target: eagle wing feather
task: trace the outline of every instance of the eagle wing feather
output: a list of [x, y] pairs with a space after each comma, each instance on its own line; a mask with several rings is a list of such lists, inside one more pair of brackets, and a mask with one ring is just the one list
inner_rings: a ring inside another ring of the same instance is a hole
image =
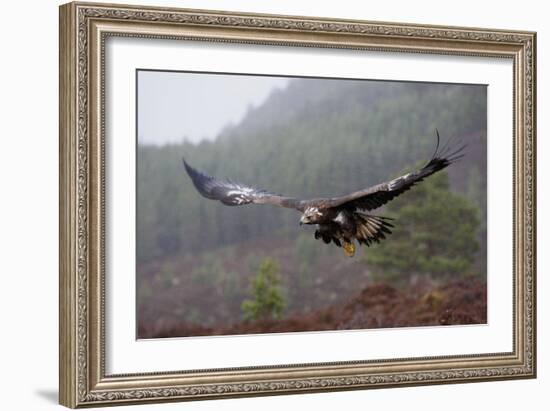
[[297, 208], [299, 203], [296, 199], [275, 194], [262, 189], [252, 187], [232, 181], [228, 179], [224, 180], [217, 179], [193, 168], [183, 158], [183, 164], [197, 191], [205, 198], [219, 201], [225, 205], [232, 206], [236, 206], [250, 204], [267, 204], [290, 208]]
[[437, 145], [431, 159], [421, 168], [412, 172], [405, 174], [390, 181], [380, 184], [342, 196], [329, 199], [325, 203], [327, 207], [334, 207], [345, 208], [351, 210], [359, 209], [364, 210], [372, 210], [380, 207], [411, 188], [416, 184], [420, 182], [427, 177], [445, 168], [458, 160], [464, 156], [464, 150], [466, 146], [462, 145], [457, 148], [450, 148], [450, 139], [445, 146], [440, 149], [439, 145], [440, 139], [438, 131], [436, 129], [437, 141]]

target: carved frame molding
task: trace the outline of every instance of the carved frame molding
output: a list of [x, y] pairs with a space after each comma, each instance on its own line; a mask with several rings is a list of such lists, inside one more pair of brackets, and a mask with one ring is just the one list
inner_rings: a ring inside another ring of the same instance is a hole
[[[60, 403], [69, 407], [96, 406], [144, 402], [338, 390], [536, 377], [535, 203], [535, 137], [536, 33], [421, 25], [321, 19], [314, 18], [83, 3], [70, 3], [60, 7]], [[467, 356], [421, 358], [262, 367], [111, 376], [105, 375], [104, 319], [104, 128], [104, 45], [108, 36], [214, 41], [293, 46], [346, 48], [414, 53], [489, 56], [513, 59], [514, 65], [514, 346], [514, 352]]]

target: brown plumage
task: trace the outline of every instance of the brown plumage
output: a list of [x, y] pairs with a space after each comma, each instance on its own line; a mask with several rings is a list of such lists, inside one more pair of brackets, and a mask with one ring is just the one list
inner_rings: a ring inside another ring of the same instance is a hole
[[419, 182], [463, 157], [464, 145], [453, 149], [449, 148], [449, 142], [440, 149], [440, 138], [436, 129], [437, 145], [431, 159], [421, 168], [389, 181], [339, 197], [303, 200], [280, 195], [228, 180], [219, 180], [193, 168], [184, 159], [183, 164], [197, 191], [205, 198], [220, 201], [223, 205], [234, 206], [252, 204], [266, 204], [295, 209], [301, 212], [300, 224], [316, 224], [315, 238], [323, 240], [327, 244], [332, 242], [339, 247], [343, 247], [347, 255], [353, 256], [355, 252], [355, 242], [369, 246], [386, 238], [391, 232], [392, 225], [390, 218], [372, 215], [365, 213], [380, 207], [411, 188]]

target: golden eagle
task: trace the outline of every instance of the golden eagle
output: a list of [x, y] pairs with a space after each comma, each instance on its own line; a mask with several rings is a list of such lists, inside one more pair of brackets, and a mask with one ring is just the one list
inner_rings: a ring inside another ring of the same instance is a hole
[[316, 225], [315, 239], [321, 239], [328, 244], [332, 242], [343, 249], [348, 256], [353, 256], [355, 252], [354, 240], [367, 246], [386, 238], [386, 234], [391, 234], [391, 218], [366, 214], [370, 211], [380, 207], [409, 189], [425, 178], [445, 168], [462, 157], [465, 145], [451, 149], [450, 140], [440, 149], [440, 137], [436, 129], [437, 145], [431, 159], [420, 169], [383, 183], [339, 197], [309, 199], [305, 200], [287, 197], [225, 179], [219, 180], [193, 168], [183, 158], [183, 163], [188, 174], [199, 193], [205, 198], [220, 201], [223, 205], [232, 206], [251, 204], [266, 204], [295, 209], [301, 212], [300, 224]]

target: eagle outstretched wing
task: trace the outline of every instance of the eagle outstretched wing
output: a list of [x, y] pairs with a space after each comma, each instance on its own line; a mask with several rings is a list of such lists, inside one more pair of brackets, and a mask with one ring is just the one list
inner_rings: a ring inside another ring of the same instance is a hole
[[228, 206], [235, 206], [249, 204], [267, 204], [290, 208], [297, 208], [300, 202], [293, 198], [281, 196], [264, 190], [248, 186], [229, 180], [220, 180], [206, 174], [193, 168], [183, 158], [183, 163], [188, 174], [198, 192], [204, 197], [208, 199], [217, 200]]
[[344, 196], [329, 199], [323, 204], [328, 208], [344, 208], [350, 210], [360, 209], [363, 210], [372, 210], [380, 207], [411, 188], [417, 183], [429, 176], [445, 168], [463, 157], [466, 145], [462, 145], [458, 147], [451, 147], [451, 139], [440, 149], [440, 139], [438, 131], [436, 129], [437, 141], [436, 148], [432, 157], [425, 166], [418, 170], [406, 174], [387, 182], [376, 185], [369, 188], [357, 191]]
[[465, 145], [452, 148], [451, 139], [446, 143], [444, 147], [440, 148], [440, 136], [436, 129], [437, 141], [436, 148], [432, 157], [422, 168], [406, 174], [387, 182], [380, 184], [339, 197], [302, 200], [283, 196], [235, 182], [228, 179], [224, 180], [217, 179], [193, 168], [183, 158], [183, 164], [195, 187], [203, 197], [219, 201], [226, 205], [231, 206], [250, 204], [269, 204], [303, 211], [309, 207], [315, 207], [319, 209], [327, 209], [331, 208], [344, 209], [351, 211], [360, 210], [372, 210], [380, 207], [406, 191], [427, 177], [445, 168], [464, 156]]

